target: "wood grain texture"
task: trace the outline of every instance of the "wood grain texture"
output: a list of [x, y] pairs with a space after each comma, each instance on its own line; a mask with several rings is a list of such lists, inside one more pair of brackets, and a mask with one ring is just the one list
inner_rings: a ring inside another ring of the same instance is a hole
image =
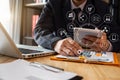
[[[83, 80], [120, 80], [120, 67], [116, 66], [101, 65], [93, 64], [78, 63], [72, 62], [58, 61], [50, 60], [50, 57], [52, 56], [48, 56], [46, 57], [34, 58], [30, 59], [26, 59], [27, 61], [34, 62], [38, 62], [50, 65], [57, 67], [62, 68], [66, 71], [74, 72], [81, 76], [85, 77], [84, 78]], [[0, 56], [0, 63], [5, 63], [10, 62], [16, 60], [16, 58], [9, 57], [1, 55]], [[119, 62], [120, 62], [120, 54], [117, 54]]]

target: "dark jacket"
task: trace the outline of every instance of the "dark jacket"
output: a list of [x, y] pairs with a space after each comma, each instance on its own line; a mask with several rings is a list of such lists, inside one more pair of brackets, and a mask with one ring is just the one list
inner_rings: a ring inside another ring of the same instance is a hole
[[[66, 14], [70, 11], [71, 11], [71, 7], [70, 0], [49, 0], [45, 6], [44, 5], [44, 9], [43, 9], [39, 19], [36, 25], [36, 27], [34, 31], [34, 38], [37, 44], [43, 46], [45, 48], [49, 49], [53, 49], [53, 47], [56, 41], [60, 40], [66, 37], [67, 36], [61, 33], [60, 32], [65, 30], [69, 36], [73, 38], [73, 31], [67, 29], [67, 27], [71, 21], [66, 18]], [[104, 23], [104, 19], [103, 21], [105, 14], [106, 14], [110, 13], [109, 8], [107, 4], [101, 0], [88, 0], [83, 11], [87, 16], [88, 17], [87, 21], [83, 23], [79, 23], [79, 26], [81, 26], [83, 24], [88, 23], [88, 20], [90, 20], [90, 22], [100, 29], [102, 29], [103, 25], [105, 25], [109, 26], [110, 32], [108, 33], [107, 34], [109, 40], [112, 44], [113, 48], [112, 51], [116, 51], [116, 52], [120, 51], [119, 48], [120, 50], [120, 40], [114, 41], [111, 40], [111, 36], [112, 34], [116, 34], [118, 35], [117, 40], [119, 37], [120, 31], [119, 33], [120, 27], [116, 25], [115, 21], [113, 19], [111, 23]], [[94, 23], [91, 21], [91, 17], [90, 16], [94, 15], [92, 14], [99, 14], [100, 18], [101, 16], [101, 21], [98, 23]], [[94, 5], [95, 9], [94, 13], [91, 13], [89, 17], [89, 14], [86, 11], [86, 6], [88, 5], [90, 4]], [[78, 26], [76, 23], [75, 22], [75, 26]], [[90, 25], [89, 28], [91, 28]]]

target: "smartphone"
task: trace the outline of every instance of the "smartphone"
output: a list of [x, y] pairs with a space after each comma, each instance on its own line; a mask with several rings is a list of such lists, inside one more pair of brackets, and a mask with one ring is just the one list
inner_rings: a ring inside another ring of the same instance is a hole
[[85, 43], [84, 45], [81, 40], [87, 35], [91, 35], [99, 38], [102, 36], [103, 31], [98, 29], [94, 29], [82, 28], [74, 28], [74, 40], [80, 44], [80, 45], [85, 47]]

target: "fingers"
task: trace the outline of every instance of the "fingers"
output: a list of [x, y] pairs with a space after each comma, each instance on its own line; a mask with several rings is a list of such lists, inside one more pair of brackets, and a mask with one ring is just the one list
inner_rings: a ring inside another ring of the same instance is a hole
[[55, 51], [62, 55], [63, 55], [67, 56], [65, 55], [73, 56], [78, 56], [78, 52], [77, 54], [78, 50], [79, 50], [83, 49], [79, 46], [79, 44], [75, 42], [75, 41], [70, 38], [68, 38], [58, 41], [54, 48]]
[[94, 42], [97, 40], [97, 37], [89, 35], [87, 35], [82, 39], [85, 39], [89, 41]]
[[100, 41], [101, 45], [100, 43], [100, 47], [103, 51], [107, 51], [110, 45], [110, 43], [107, 39], [106, 33], [103, 33], [102, 37], [101, 37]]
[[82, 49], [79, 45], [79, 44], [75, 42], [75, 41], [70, 38], [66, 38], [68, 39], [63, 43], [67, 45], [64, 45], [65, 47], [71, 50], [72, 54], [69, 54], [73, 56], [78, 56], [78, 55], [77, 51]]
[[82, 39], [85, 44], [85, 42], [88, 43], [92, 43], [96, 41], [98, 39], [107, 40], [107, 38], [106, 33], [103, 33], [101, 37], [102, 38], [95, 37], [97, 36], [87, 35]]
[[110, 45], [107, 39], [106, 33], [103, 33], [101, 37], [102, 38], [98, 38], [94, 36], [88, 35], [83, 38], [82, 41], [84, 44], [88, 44], [85, 46], [88, 47], [92, 49], [92, 50], [99, 51], [107, 51], [107, 49], [108, 49]]
[[103, 33], [101, 39], [106, 40], [107, 40], [107, 36], [106, 33]]
[[96, 42], [95, 42], [90, 46], [91, 50], [98, 51], [98, 52], [103, 50], [102, 49], [100, 46], [100, 43], [98, 39]]
[[97, 39], [97, 37], [89, 35], [87, 35], [82, 39], [83, 45], [84, 43], [86, 47], [90, 47]]
[[104, 51], [107, 51], [110, 45], [109, 41], [107, 40], [108, 41], [101, 42], [100, 48]]
[[72, 52], [68, 49], [66, 47], [65, 49], [61, 50], [63, 49], [60, 50], [59, 54], [66, 56]]
[[67, 56], [67, 55], [70, 56], [75, 56], [77, 55], [73, 54], [73, 51], [66, 47], [62, 47], [61, 50], [60, 54]]
[[71, 46], [79, 50], [80, 49], [81, 50], [82, 49], [80, 45], [76, 42], [70, 38], [68, 38], [68, 42], [72, 45]]
[[82, 41], [84, 44], [85, 46], [86, 44], [86, 48], [87, 47], [93, 44], [93, 42], [86, 39], [82, 39]]
[[110, 45], [108, 39], [107, 41], [106, 33], [103, 33], [103, 34], [100, 39], [99, 37], [92, 45], [92, 46], [89, 47], [96, 51], [107, 51]]
[[70, 40], [68, 40], [70, 44], [76, 48], [77, 50], [81, 50], [82, 49], [80, 45], [76, 42], [73, 40], [69, 38], [68, 39]]

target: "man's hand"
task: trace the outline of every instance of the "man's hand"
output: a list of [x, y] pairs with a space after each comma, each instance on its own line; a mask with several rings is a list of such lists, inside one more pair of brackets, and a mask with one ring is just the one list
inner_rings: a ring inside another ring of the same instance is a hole
[[57, 42], [54, 48], [55, 51], [60, 54], [65, 56], [69, 55], [67, 56], [78, 56], [78, 51], [82, 50], [82, 47], [81, 49], [80, 45], [70, 38], [65, 38], [67, 39], [60, 40]]
[[86, 46], [87, 47], [91, 48], [92, 50], [99, 51], [107, 51], [110, 46], [110, 42], [107, 40], [106, 33], [103, 33], [101, 37], [101, 38], [96, 37], [94, 36], [88, 35], [83, 38], [82, 41]]

